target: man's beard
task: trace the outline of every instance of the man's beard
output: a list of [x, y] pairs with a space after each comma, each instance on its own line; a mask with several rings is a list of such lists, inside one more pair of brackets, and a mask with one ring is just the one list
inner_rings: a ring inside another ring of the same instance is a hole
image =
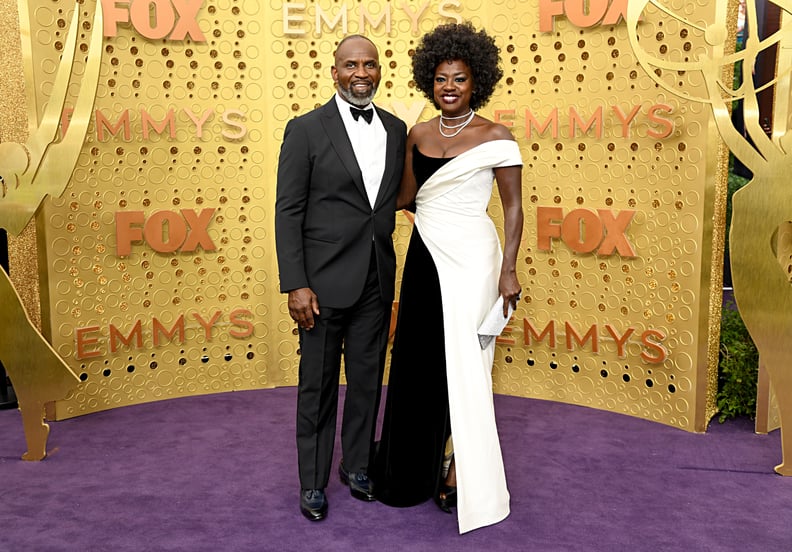
[[337, 87], [339, 95], [349, 103], [359, 107], [364, 107], [371, 103], [377, 91], [377, 86], [373, 84], [370, 92], [364, 96], [355, 95], [351, 88], [345, 88], [339, 83]]

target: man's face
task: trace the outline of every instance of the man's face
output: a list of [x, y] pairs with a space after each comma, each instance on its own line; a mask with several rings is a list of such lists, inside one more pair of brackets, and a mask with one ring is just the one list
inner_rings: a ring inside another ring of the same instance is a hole
[[373, 99], [380, 81], [381, 75], [377, 49], [370, 41], [362, 38], [351, 38], [342, 43], [335, 53], [335, 64], [330, 71], [339, 95], [349, 103], [360, 107], [368, 105]]

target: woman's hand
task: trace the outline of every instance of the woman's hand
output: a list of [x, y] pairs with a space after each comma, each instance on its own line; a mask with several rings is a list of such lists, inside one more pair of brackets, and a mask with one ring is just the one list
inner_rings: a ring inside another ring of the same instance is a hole
[[504, 317], [508, 317], [508, 310], [509, 304], [515, 310], [520, 297], [521, 290], [519, 282], [516, 276], [516, 271], [512, 269], [510, 270], [502, 270], [499, 279], [499, 292], [503, 299], [503, 311]]

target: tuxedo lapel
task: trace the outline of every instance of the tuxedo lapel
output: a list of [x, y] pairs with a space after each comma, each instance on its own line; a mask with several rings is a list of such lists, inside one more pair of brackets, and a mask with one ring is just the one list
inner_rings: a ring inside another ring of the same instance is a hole
[[323, 107], [323, 112], [322, 123], [329, 140], [331, 144], [345, 168], [352, 178], [355, 185], [366, 200], [368, 201], [361, 171], [357, 161], [350, 141], [336, 104], [333, 99]]

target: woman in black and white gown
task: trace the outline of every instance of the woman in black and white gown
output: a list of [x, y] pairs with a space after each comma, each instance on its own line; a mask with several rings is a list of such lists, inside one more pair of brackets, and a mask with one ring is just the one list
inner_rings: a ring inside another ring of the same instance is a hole
[[[502, 75], [497, 46], [491, 37], [466, 23], [439, 26], [423, 38], [412, 59], [415, 84], [442, 111], [439, 116], [414, 126], [408, 136], [405, 174], [399, 200], [403, 207], [415, 202], [415, 223], [405, 263], [382, 434], [373, 474], [375, 493], [381, 502], [395, 506], [412, 506], [432, 497], [445, 512], [456, 506], [460, 533], [502, 521], [509, 513], [509, 497], [493, 408], [491, 369], [494, 357], [494, 342], [482, 349], [477, 338], [477, 329], [499, 295], [504, 299], [504, 317], [509, 305], [515, 308], [520, 291], [515, 264], [522, 232], [521, 165], [520, 149], [507, 128], [477, 115], [474, 111], [487, 103]], [[505, 241], [503, 253], [494, 224], [487, 213], [494, 179], [497, 183], [503, 209]], [[453, 443], [452, 459], [443, 470], [445, 452], [450, 436]]]

